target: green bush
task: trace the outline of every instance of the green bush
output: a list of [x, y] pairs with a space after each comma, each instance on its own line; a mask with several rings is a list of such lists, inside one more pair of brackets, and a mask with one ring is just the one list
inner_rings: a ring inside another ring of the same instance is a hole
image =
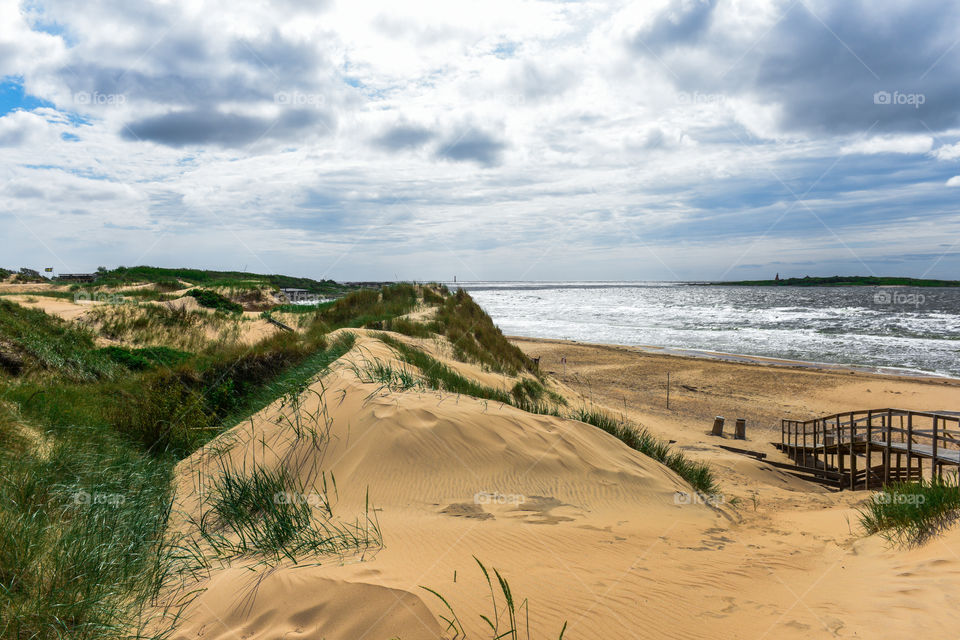
[[157, 366], [173, 367], [189, 359], [193, 354], [163, 346], [157, 346], [134, 349], [116, 346], [111, 346], [96, 350], [115, 362], [133, 371], [141, 371]]
[[239, 304], [234, 302], [214, 291], [207, 289], [191, 289], [186, 295], [194, 297], [200, 305], [204, 307], [231, 313], [242, 313], [243, 307]]

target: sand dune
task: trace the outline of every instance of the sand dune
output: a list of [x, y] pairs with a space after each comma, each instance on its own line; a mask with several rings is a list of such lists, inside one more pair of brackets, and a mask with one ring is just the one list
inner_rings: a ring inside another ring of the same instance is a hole
[[[853, 505], [866, 497], [862, 492], [833, 493], [751, 459], [719, 450], [704, 436], [699, 404], [667, 417], [628, 400], [627, 411], [655, 429], [675, 437], [690, 455], [710, 460], [718, 470], [728, 504], [708, 505], [686, 499], [689, 487], [672, 472], [592, 426], [560, 418], [528, 414], [511, 407], [431, 390], [390, 391], [355, 378], [364, 360], [390, 361], [391, 349], [360, 331], [356, 348], [306, 395], [305, 412], [328, 409], [330, 443], [319, 451], [309, 440], [294, 438], [277, 402], [180, 464], [173, 531], [188, 536], [200, 512], [199, 491], [217, 476], [216, 450], [238, 468], [284, 465], [309, 487], [324, 474], [334, 474], [339, 490], [336, 512], [348, 520], [364, 512], [368, 491], [383, 535], [383, 548], [345, 557], [322, 557], [251, 573], [249, 560], [228, 563], [189, 587], [203, 589], [178, 625], [174, 638], [442, 638], [437, 619], [445, 607], [420, 585], [439, 590], [455, 608], [470, 638], [490, 637], [479, 615], [490, 615], [489, 592], [474, 557], [501, 570], [519, 597], [529, 599], [531, 637], [554, 638], [567, 620], [566, 638], [720, 638], [903, 637], [919, 628], [947, 635], [954, 632], [950, 610], [960, 575], [957, 532], [919, 550], [893, 553], [881, 540], [859, 536]], [[874, 388], [910, 390], [911, 381], [870, 380]], [[596, 382], [592, 392], [605, 400], [614, 390]], [[466, 373], [485, 374], [471, 364], [448, 363]], [[575, 370], [563, 382], [573, 389]]]

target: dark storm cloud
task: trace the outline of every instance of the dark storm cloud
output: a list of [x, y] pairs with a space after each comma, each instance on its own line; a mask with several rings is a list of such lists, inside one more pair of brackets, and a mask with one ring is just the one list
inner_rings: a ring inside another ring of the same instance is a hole
[[506, 148], [506, 144], [492, 135], [480, 130], [471, 127], [456, 133], [447, 138], [437, 149], [437, 156], [443, 158], [456, 161], [472, 161], [487, 166], [499, 164], [502, 151]]
[[411, 124], [399, 124], [385, 130], [372, 141], [378, 147], [392, 151], [420, 147], [435, 137], [435, 133], [424, 127]]
[[105, 95], [123, 95], [126, 103], [132, 105], [144, 102], [209, 108], [226, 101], [241, 102], [274, 101], [274, 82], [269, 84], [251, 79], [248, 75], [233, 73], [216, 76], [198, 75], [193, 76], [172, 72], [145, 73], [114, 67], [102, 67], [94, 65], [77, 65], [64, 70], [61, 76], [75, 95], [81, 92]]
[[694, 41], [708, 29], [713, 11], [716, 5], [716, 0], [674, 0], [647, 26], [636, 33], [630, 40], [630, 47], [639, 52], [657, 52], [667, 48]]
[[[914, 5], [902, 3], [881, 14], [876, 3], [850, 1], [836, 4], [823, 13], [812, 14], [802, 3], [793, 7], [770, 37], [757, 69], [756, 80], [759, 90], [784, 107], [783, 123], [790, 128], [803, 130], [852, 131], [867, 129], [876, 122], [879, 131], [921, 131], [946, 129], [959, 123], [960, 87], [955, 80], [960, 70], [960, 51], [947, 52], [957, 39], [958, 5], [954, 2], [927, 2], [939, 6], [920, 12]], [[923, 104], [895, 104], [901, 95]]]
[[300, 139], [311, 133], [323, 135], [329, 133], [332, 127], [332, 118], [319, 110], [287, 110], [275, 119], [209, 111], [192, 110], [173, 112], [132, 122], [125, 126], [122, 133], [126, 140], [147, 140], [174, 147], [193, 145], [212, 145], [222, 147], [238, 147], [264, 140]]
[[[746, 34], [723, 30], [709, 17], [721, 9], [712, 2], [673, 2], [653, 23], [628, 40], [629, 49], [656, 64], [663, 60], [680, 90], [744, 96], [780, 107], [781, 125], [785, 130], [844, 134], [871, 130], [875, 133], [940, 131], [960, 125], [960, 47], [956, 47], [960, 5], [952, 0], [928, 0], [920, 11], [916, 3], [856, 0], [841, 2], [794, 2], [779, 0], [774, 12], [775, 23], [767, 33]], [[715, 63], [703, 66], [703, 58]]]
[[302, 79], [310, 74], [324, 61], [314, 46], [309, 43], [286, 40], [278, 32], [273, 32], [270, 37], [260, 40], [236, 40], [230, 46], [230, 54], [233, 59], [246, 64], [253, 68], [262, 67], [281, 80], [288, 81]]

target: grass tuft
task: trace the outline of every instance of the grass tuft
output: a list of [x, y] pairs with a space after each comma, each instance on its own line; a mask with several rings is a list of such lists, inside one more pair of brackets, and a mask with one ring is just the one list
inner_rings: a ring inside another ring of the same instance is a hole
[[[480, 614], [480, 618], [487, 625], [491, 640], [519, 640], [523, 631], [525, 640], [530, 640], [529, 617], [529, 602], [526, 598], [518, 603], [506, 578], [495, 568], [488, 569], [480, 560], [474, 557], [487, 583], [491, 602], [491, 615]], [[445, 608], [445, 613], [440, 615], [440, 619], [445, 623], [445, 632], [453, 633], [453, 638], [466, 638], [467, 634], [454, 608], [442, 594], [431, 588], [422, 585], [421, 588], [438, 598]], [[562, 640], [568, 624], [564, 622], [559, 633], [558, 640]], [[490, 571], [496, 579], [496, 589]]]
[[708, 465], [704, 463], [690, 460], [681, 451], [673, 451], [668, 443], [651, 434], [643, 427], [634, 427], [625, 420], [616, 418], [600, 410], [581, 407], [573, 412], [569, 417], [597, 427], [616, 437], [629, 447], [660, 462], [675, 472], [686, 481], [698, 492], [709, 497], [719, 493], [719, 488]]
[[914, 482], [900, 482], [889, 484], [869, 499], [865, 506], [859, 509], [860, 523], [867, 534], [879, 533], [893, 543], [904, 546], [920, 544], [947, 528], [960, 514], [960, 481], [955, 476]]

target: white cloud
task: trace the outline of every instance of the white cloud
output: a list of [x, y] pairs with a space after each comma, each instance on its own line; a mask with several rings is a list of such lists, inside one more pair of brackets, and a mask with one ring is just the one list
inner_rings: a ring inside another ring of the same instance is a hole
[[[38, 0], [28, 12], [0, 8], [0, 54], [8, 42], [17, 55], [0, 57], [0, 72], [22, 76], [26, 90], [56, 106], [0, 116], [0, 180], [0, 211], [14, 212], [27, 224], [58, 229], [51, 248], [61, 255], [92, 256], [116, 238], [116, 261], [192, 262], [199, 254], [211, 264], [238, 259], [237, 244], [252, 267], [322, 274], [348, 278], [432, 277], [462, 256], [478, 274], [504, 277], [524, 271], [537, 254], [528, 248], [577, 247], [539, 263], [547, 276], [551, 265], [575, 277], [578, 256], [616, 246], [627, 255], [638, 241], [672, 247], [663, 256], [684, 256], [686, 244], [719, 234], [705, 261], [729, 262], [729, 247], [770, 228], [771, 237], [789, 228], [796, 251], [822, 251], [818, 240], [803, 246], [786, 208], [814, 184], [805, 202], [841, 235], [862, 222], [854, 209], [829, 217], [837, 205], [876, 209], [910, 202], [929, 180], [920, 168], [901, 171], [900, 162], [960, 157], [960, 145], [933, 147], [933, 137], [878, 125], [866, 141], [851, 133], [787, 126], [831, 96], [831, 69], [815, 68], [816, 85], [778, 94], [776, 87], [804, 85], [777, 74], [797, 61], [779, 59], [784, 3], [769, 1], [574, 3], [539, 1], [389, 2], [283, 2], [170, 0], [161, 4], [106, 0]], [[629, 45], [640, 31], [655, 35], [656, 56]], [[0, 251], [27, 256], [37, 248], [7, 240]], [[844, 174], [876, 161], [846, 184]], [[29, 29], [51, 24], [56, 35]], [[644, 276], [621, 269], [606, 276]], [[712, 11], [690, 18], [688, 7]], [[856, 116], [857, 103], [838, 105]], [[809, 106], [791, 102], [810, 94]]]
[[925, 135], [910, 135], [906, 136], [877, 136], [850, 144], [842, 148], [841, 152], [845, 154], [881, 154], [885, 153], [908, 154], [922, 154], [930, 151], [933, 145], [933, 138]]
[[947, 180], [946, 186], [951, 187], [960, 187], [960, 176], [955, 176]]
[[960, 159], [960, 143], [956, 143], [952, 145], [945, 144], [932, 151], [932, 155], [938, 159], [946, 161]]

